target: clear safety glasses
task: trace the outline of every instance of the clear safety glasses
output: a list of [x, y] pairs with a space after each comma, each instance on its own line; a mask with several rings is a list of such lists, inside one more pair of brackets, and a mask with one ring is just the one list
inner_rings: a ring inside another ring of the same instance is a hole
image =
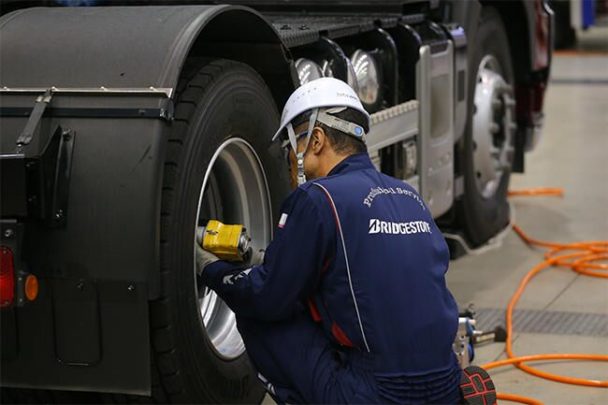
[[[292, 149], [291, 150], [291, 145], [289, 139], [286, 139], [282, 141], [281, 146], [282, 152], [283, 150], [284, 157], [288, 166], [291, 171], [291, 165], [289, 159], [289, 154]], [[296, 135], [296, 143], [303, 137], [307, 135], [308, 131], [306, 130]]]

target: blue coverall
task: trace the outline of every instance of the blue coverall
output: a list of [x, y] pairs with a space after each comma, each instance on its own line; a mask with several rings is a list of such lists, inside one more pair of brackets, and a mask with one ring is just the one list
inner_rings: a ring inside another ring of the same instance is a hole
[[413, 188], [401, 181], [377, 172], [367, 154], [355, 154], [342, 161], [328, 175], [300, 186], [284, 202], [274, 239], [267, 248], [263, 264], [246, 269], [225, 261], [218, 261], [205, 268], [202, 281], [216, 292], [237, 315], [237, 323], [249, 356], [259, 373], [259, 377], [277, 401], [291, 403], [456, 403], [460, 400], [459, 383], [461, 373], [452, 347], [458, 324], [457, 306], [444, 281], [449, 259], [447, 246], [427, 207]]

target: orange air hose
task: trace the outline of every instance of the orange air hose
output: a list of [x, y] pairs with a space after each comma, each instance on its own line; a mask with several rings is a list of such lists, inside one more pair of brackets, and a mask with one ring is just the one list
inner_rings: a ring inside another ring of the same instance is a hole
[[544, 187], [542, 188], [538, 188], [515, 190], [508, 190], [508, 197], [517, 196], [563, 196], [563, 189], [559, 188]]
[[516, 402], [533, 405], [542, 405], [544, 404], [540, 401], [536, 400], [532, 398], [527, 397], [513, 394], [503, 393], [497, 393], [497, 399], [505, 400], [507, 401]]
[[[590, 354], [540, 354], [525, 356], [515, 356], [512, 349], [513, 315], [514, 308], [529, 282], [540, 272], [549, 267], [567, 267], [576, 272], [589, 276], [601, 278], [608, 278], [608, 264], [597, 262], [608, 261], [608, 241], [593, 241], [570, 243], [554, 243], [533, 239], [528, 236], [516, 225], [512, 225], [513, 229], [524, 242], [529, 245], [545, 247], [551, 249], [543, 255], [545, 260], [531, 269], [521, 281], [516, 291], [509, 301], [506, 313], [506, 329], [507, 335], [505, 349], [508, 359], [496, 361], [481, 365], [486, 370], [511, 364], [528, 373], [539, 377], [562, 383], [596, 387], [608, 388], [608, 380], [586, 379], [560, 375], [543, 371], [525, 364], [525, 362], [556, 360], [608, 361], [608, 355]], [[556, 188], [540, 188], [536, 189], [510, 191], [509, 196], [539, 196], [543, 195], [562, 196], [564, 190]], [[497, 393], [498, 399], [536, 405], [543, 403], [531, 398], [505, 393]]]

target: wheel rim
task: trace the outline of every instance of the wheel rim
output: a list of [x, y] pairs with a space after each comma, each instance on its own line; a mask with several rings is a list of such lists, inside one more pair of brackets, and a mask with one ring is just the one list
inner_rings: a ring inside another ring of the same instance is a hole
[[473, 122], [473, 153], [474, 173], [479, 192], [485, 198], [490, 198], [494, 196], [506, 172], [510, 169], [513, 157], [513, 135], [516, 125], [514, 121], [515, 113], [514, 109], [515, 105], [512, 88], [503, 77], [503, 71], [497, 59], [490, 54], [481, 59], [478, 71], [475, 90]]
[[[207, 167], [200, 191], [196, 224], [203, 227], [209, 219], [217, 219], [228, 224], [243, 224], [252, 238], [251, 246], [255, 249], [264, 249], [271, 240], [272, 225], [269, 190], [260, 159], [250, 144], [241, 138], [231, 138], [223, 143], [216, 151]], [[204, 328], [218, 356], [227, 360], [235, 359], [245, 352], [245, 346], [236, 326], [236, 319], [234, 314], [224, 302], [212, 291], [205, 287], [199, 287], [196, 291], [201, 326]], [[194, 265], [194, 274], [196, 279], [196, 265]]]

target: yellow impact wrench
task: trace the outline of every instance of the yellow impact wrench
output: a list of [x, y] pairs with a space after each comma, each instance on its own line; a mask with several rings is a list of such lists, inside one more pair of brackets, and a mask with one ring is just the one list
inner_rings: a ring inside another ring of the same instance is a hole
[[247, 261], [251, 254], [251, 239], [247, 233], [245, 228], [242, 224], [228, 225], [216, 220], [209, 220], [206, 226], [197, 228], [196, 241], [206, 250], [214, 254], [220, 259], [230, 261]]

